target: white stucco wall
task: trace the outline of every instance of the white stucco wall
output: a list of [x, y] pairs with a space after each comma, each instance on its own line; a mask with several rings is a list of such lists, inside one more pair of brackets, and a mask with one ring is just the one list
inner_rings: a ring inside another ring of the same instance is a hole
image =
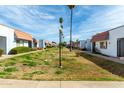
[[110, 51], [111, 51], [110, 55], [115, 56], [117, 56], [117, 39], [122, 38], [124, 38], [124, 26], [121, 27], [116, 29], [115, 29], [111, 31], [109, 31], [110, 35], [109, 39], [110, 37]]
[[124, 38], [124, 26], [117, 28], [109, 31], [109, 40], [107, 42], [107, 46], [108, 44], [107, 49], [100, 49], [99, 42], [96, 42], [97, 45], [98, 43], [98, 46], [96, 46], [101, 52], [102, 53], [110, 56], [117, 57], [117, 39], [122, 38]]
[[2, 36], [6, 37], [6, 54], [8, 54], [11, 49], [15, 47], [16, 47], [16, 43], [14, 39], [14, 29], [1, 25], [0, 26], [0, 36]]

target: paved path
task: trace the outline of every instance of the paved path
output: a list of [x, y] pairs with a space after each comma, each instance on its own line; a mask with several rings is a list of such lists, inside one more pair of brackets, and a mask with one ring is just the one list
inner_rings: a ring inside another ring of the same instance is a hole
[[15, 57], [24, 55], [34, 53], [44, 51], [42, 50], [36, 50], [38, 51], [33, 51], [24, 53], [13, 55], [2, 55], [2, 57], [0, 57], [0, 60], [2, 60]]
[[24, 80], [20, 80], [4, 79], [0, 79], [0, 88], [124, 88], [124, 82], [118, 82], [116, 81], [117, 82], [109, 81], [34, 81]]
[[102, 58], [115, 62], [117, 62], [123, 64], [124, 64], [124, 60], [120, 60], [119, 58], [113, 57], [109, 57], [98, 54], [95, 54], [88, 51], [82, 51], [84, 52], [91, 55]]

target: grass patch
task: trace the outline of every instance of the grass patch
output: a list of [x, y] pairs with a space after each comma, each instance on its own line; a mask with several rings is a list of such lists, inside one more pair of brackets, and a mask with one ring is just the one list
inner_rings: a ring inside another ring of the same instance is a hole
[[27, 77], [32, 77], [34, 75], [31, 73], [24, 73], [24, 75], [22, 76]]
[[23, 65], [30, 66], [30, 67], [35, 66], [38, 64], [32, 60], [27, 60], [27, 59], [23, 61]]
[[44, 65], [50, 65], [48, 61], [49, 60], [44, 60], [43, 63], [44, 61]]
[[3, 70], [6, 72], [14, 72], [19, 70], [15, 67], [8, 67]]
[[57, 74], [62, 74], [63, 72], [63, 71], [59, 69], [54, 73]]
[[81, 53], [81, 56], [89, 60], [97, 65], [102, 68], [112, 73], [113, 74], [118, 75], [122, 77], [124, 77], [124, 72], [123, 74], [124, 70], [124, 64], [122, 64], [111, 61], [98, 57], [90, 55], [85, 53]]
[[8, 66], [12, 66], [16, 64], [16, 62], [15, 61], [12, 61], [5, 63], [6, 68]]
[[9, 75], [11, 75], [11, 73], [5, 72], [0, 72], [0, 78], [4, 78], [8, 76]]
[[[17, 79], [36, 80], [83, 80], [94, 81], [92, 80], [99, 81], [114, 81], [112, 80], [117, 81], [124, 80], [123, 76], [124, 74], [124, 65], [118, 63], [114, 63], [103, 59], [97, 58], [93, 56], [90, 55], [80, 54], [80, 56], [76, 56], [76, 54], [74, 51], [70, 52], [69, 51], [67, 48], [63, 48], [62, 51], [62, 67], [64, 68], [59, 68], [59, 61], [58, 52], [59, 52], [57, 48], [50, 48], [45, 51], [43, 51], [35, 52], [37, 53], [28, 54], [21, 56], [16, 57], [0, 61], [1, 66], [0, 67], [0, 73], [1, 78], [10, 78]], [[16, 65], [15, 63], [16, 61]]]
[[28, 73], [24, 73], [23, 78], [24, 79], [28, 79], [33, 77], [33, 75], [39, 75], [47, 73], [46, 71], [33, 71], [35, 72]]
[[12, 61], [15, 61], [17, 59], [15, 58], [11, 58]]
[[30, 54], [28, 55], [20, 56], [27, 60], [32, 60], [32, 58]]
[[35, 71], [31, 73], [34, 74], [38, 74], [36, 75], [44, 74], [47, 72], [45, 71]]

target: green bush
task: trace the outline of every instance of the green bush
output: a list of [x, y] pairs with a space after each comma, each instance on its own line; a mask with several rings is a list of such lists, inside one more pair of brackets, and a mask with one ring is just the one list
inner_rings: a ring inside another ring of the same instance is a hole
[[32, 50], [31, 48], [27, 47], [16, 47], [12, 49], [11, 48], [10, 54], [16, 54], [28, 52]]
[[1, 50], [0, 48], [0, 58], [2, 56], [3, 52], [2, 48]]

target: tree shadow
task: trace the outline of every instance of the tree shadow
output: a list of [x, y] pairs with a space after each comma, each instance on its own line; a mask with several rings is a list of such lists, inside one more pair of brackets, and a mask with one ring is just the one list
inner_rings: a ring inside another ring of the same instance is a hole
[[85, 58], [99, 66], [104, 69], [112, 73], [113, 74], [123, 77], [124, 77], [124, 64], [118, 63], [111, 61], [101, 58], [94, 56], [92, 56], [92, 55], [81, 52], [80, 51], [80, 56], [84, 57]]

